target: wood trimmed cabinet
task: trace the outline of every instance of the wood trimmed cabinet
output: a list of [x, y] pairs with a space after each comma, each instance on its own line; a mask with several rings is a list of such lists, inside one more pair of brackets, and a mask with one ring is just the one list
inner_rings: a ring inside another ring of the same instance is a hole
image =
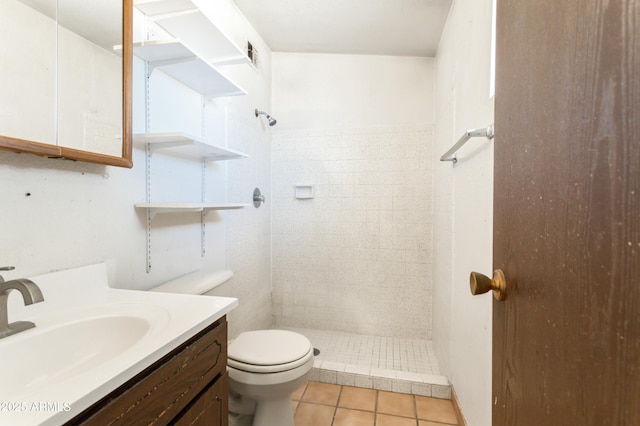
[[177, 425], [228, 426], [228, 379], [226, 371], [227, 357], [227, 325], [226, 316], [224, 316], [112, 392], [67, 423], [66, 425], [100, 426], [109, 425]]

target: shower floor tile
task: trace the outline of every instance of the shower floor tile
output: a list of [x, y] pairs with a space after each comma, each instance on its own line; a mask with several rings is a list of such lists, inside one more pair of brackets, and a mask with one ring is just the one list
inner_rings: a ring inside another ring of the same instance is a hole
[[320, 352], [316, 357], [310, 380], [333, 384], [351, 386], [448, 399], [450, 398], [450, 386], [447, 378], [441, 374], [431, 341], [424, 339], [413, 339], [364, 335], [334, 331], [284, 327], [278, 327], [304, 334]]

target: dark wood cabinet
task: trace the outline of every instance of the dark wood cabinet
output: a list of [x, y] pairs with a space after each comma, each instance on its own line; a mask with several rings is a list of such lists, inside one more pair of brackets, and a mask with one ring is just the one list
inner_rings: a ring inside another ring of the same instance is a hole
[[228, 380], [226, 371], [227, 349], [227, 325], [226, 316], [220, 319], [161, 359], [67, 423], [67, 425], [99, 426], [108, 425], [187, 425], [228, 426], [228, 396], [227, 392]]
[[192, 425], [197, 426], [227, 425], [228, 421], [227, 396], [228, 389], [227, 386], [227, 379], [226, 374], [220, 379], [211, 384], [197, 397], [192, 402], [172, 424], [179, 426], [188, 426]]

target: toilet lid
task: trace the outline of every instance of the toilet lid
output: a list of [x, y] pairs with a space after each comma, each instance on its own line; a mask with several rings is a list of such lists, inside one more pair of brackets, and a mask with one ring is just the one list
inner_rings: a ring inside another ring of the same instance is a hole
[[244, 364], [248, 364], [264, 366], [269, 366], [290, 363], [302, 358], [309, 353], [312, 347], [310, 341], [304, 336], [298, 333], [284, 330], [260, 330], [258, 331], [250, 331], [241, 333], [236, 339], [232, 341], [228, 347], [228, 358]]

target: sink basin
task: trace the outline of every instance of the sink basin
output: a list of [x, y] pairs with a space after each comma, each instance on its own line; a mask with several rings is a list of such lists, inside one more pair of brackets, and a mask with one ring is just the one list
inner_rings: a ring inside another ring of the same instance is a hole
[[11, 366], [3, 375], [3, 381], [19, 393], [35, 386], [41, 386], [52, 380], [60, 380], [98, 365], [121, 353], [141, 339], [149, 330], [150, 324], [143, 319], [134, 317], [98, 317], [43, 330], [38, 330], [29, 336], [25, 335], [21, 342], [2, 349], [2, 357], [4, 365]]
[[[113, 306], [97, 306], [90, 309], [83, 309], [47, 317], [33, 318], [36, 328], [0, 340], [3, 365], [12, 366], [3, 371], [2, 376], [3, 385], [0, 389], [0, 400], [21, 395], [27, 396], [30, 392], [78, 375], [112, 361], [132, 350], [139, 343], [153, 330], [166, 323], [166, 312], [143, 305], [129, 305], [125, 308]], [[11, 390], [9, 394], [4, 395], [3, 389]]]

